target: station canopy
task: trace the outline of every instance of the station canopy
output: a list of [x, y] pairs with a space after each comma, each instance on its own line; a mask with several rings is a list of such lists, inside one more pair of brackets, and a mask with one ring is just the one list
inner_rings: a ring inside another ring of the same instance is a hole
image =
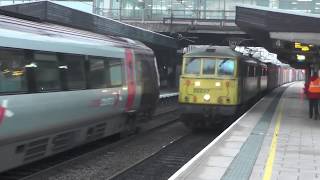
[[0, 14], [17, 18], [40, 22], [47, 22], [51, 23], [79, 29], [89, 31], [100, 34], [124, 37], [140, 41], [148, 45], [158, 47], [174, 49], [178, 49], [178, 45], [176, 39], [151, 31], [147, 30], [127, 24], [118, 21], [93, 14], [74, 9], [64, 6], [48, 1], [38, 1], [40, 2], [35, 2], [18, 4], [5, 6], [0, 6]]
[[295, 68], [304, 68], [309, 64], [318, 63], [320, 62], [319, 51], [318, 49], [320, 45], [320, 16], [311, 14], [276, 9], [253, 6], [249, 6], [236, 6], [236, 23], [239, 27], [253, 38], [261, 46], [266, 48], [270, 52], [276, 53], [278, 55], [278, 59], [283, 63], [288, 64]]

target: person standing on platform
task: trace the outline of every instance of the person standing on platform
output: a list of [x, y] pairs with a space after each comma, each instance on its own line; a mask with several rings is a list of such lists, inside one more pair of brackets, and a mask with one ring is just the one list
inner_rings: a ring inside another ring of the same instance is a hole
[[307, 96], [309, 100], [309, 118], [314, 118], [316, 121], [319, 117], [319, 108], [318, 110], [320, 95], [320, 79], [317, 72], [313, 72], [313, 74], [310, 78], [307, 84], [305, 85], [307, 85], [306, 90], [307, 88]]

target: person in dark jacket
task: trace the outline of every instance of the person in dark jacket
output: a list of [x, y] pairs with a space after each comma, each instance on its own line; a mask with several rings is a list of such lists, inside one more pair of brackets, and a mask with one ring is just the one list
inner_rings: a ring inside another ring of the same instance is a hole
[[[319, 112], [318, 108], [319, 104], [318, 102], [320, 98], [320, 87], [315, 86], [313, 85], [320, 82], [319, 80], [320, 80], [316, 72], [312, 74], [314, 75], [312, 76], [311, 76], [309, 80], [306, 84], [305, 90], [306, 88], [307, 92], [307, 96], [309, 100], [309, 118], [314, 118], [316, 121], [319, 117]], [[311, 87], [310, 85], [311, 83]]]

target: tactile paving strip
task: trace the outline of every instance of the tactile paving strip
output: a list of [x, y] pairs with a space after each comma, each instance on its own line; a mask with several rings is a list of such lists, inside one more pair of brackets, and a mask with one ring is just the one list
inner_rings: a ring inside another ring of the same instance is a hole
[[241, 148], [239, 152], [230, 165], [223, 176], [221, 180], [245, 180], [249, 179], [254, 165], [257, 158], [259, 154], [264, 138], [269, 128], [270, 123], [275, 112], [278, 103], [281, 98], [281, 96], [288, 86], [282, 87], [279, 92], [274, 98], [252, 131], [250, 135], [245, 142]]

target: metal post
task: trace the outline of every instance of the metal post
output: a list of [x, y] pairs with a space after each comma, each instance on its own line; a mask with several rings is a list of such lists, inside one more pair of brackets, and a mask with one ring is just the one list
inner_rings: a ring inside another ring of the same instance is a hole
[[197, 0], [197, 17], [195, 18], [200, 19], [200, 7], [201, 9], [200, 4], [200, 0]]
[[204, 19], [207, 19], [207, 14], [206, 16], [207, 12], [207, 3], [206, 5], [207, 0], [203, 0], [204, 4]]
[[170, 2], [171, 5], [170, 10], [170, 21], [169, 32], [172, 33], [172, 29], [173, 17], [173, 11], [172, 7], [173, 9], [172, 4], [173, 6], [172, 0]]
[[172, 1], [170, 2], [171, 3], [170, 10], [171, 10], [170, 15], [171, 19], [171, 23], [172, 25], [173, 12], [173, 3], [172, 2], [174, 0], [170, 0]]
[[163, 6], [162, 2], [164, 1], [160, 1], [160, 7], [162, 17], [163, 15], [163, 7], [162, 4]]
[[226, 18], [226, 0], [224, 0], [224, 4], [223, 15], [223, 19], [221, 24], [223, 28], [224, 26], [224, 25]]
[[142, 14], [142, 22], [146, 21], [145, 20], [145, 4], [143, 5]]
[[151, 0], [151, 6], [149, 7], [151, 7], [150, 11], [150, 15], [149, 20], [152, 20], [153, 18], [153, 0]]
[[98, 0], [93, 0], [92, 11], [93, 14], [96, 14], [97, 6], [98, 5], [96, 5]]
[[119, 0], [119, 21], [121, 21], [122, 7], [122, 0]]

